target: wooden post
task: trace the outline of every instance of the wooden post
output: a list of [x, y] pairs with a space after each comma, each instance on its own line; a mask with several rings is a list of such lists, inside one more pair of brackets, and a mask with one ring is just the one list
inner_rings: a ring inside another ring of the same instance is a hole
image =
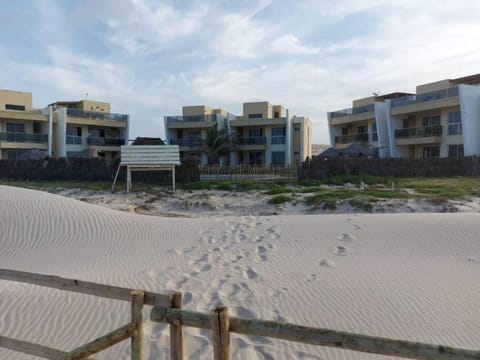
[[172, 165], [172, 181], [173, 191], [175, 191], [175, 165]]
[[[171, 360], [183, 360], [183, 329], [180, 323], [171, 322], [170, 325], [170, 340]], [[176, 292], [172, 294], [171, 308], [177, 309], [181, 309], [182, 305], [182, 292]]]
[[131, 180], [131, 171], [130, 166], [127, 166], [127, 185], [126, 183], [127, 192], [130, 192]]
[[230, 360], [230, 342], [229, 329], [230, 325], [228, 313], [228, 309], [225, 307], [218, 307], [213, 311], [212, 324], [212, 335], [214, 350], [214, 360]]
[[143, 345], [143, 316], [144, 296], [144, 292], [136, 290], [132, 292], [132, 302], [131, 315], [132, 321], [136, 327], [135, 335], [131, 339], [131, 360], [143, 360], [144, 356]]

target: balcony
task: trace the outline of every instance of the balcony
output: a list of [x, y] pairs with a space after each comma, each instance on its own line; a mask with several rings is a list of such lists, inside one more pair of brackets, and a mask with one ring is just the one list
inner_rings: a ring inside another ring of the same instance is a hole
[[172, 123], [193, 122], [213, 122], [217, 121], [218, 114], [212, 114], [210, 115], [200, 115], [178, 116], [166, 116], [166, 120], [168, 124]]
[[125, 145], [125, 140], [123, 139], [108, 138], [102, 137], [95, 137], [89, 136], [91, 137], [87, 137], [87, 143], [88, 145], [101, 146], [118, 146]]
[[180, 147], [197, 148], [201, 148], [203, 145], [205, 141], [204, 139], [170, 139], [170, 145], [179, 145]]
[[239, 140], [239, 144], [242, 145], [265, 145], [267, 141], [266, 142], [266, 137], [262, 136], [252, 136], [248, 137], [240, 137]]
[[272, 136], [271, 139], [271, 143], [272, 145], [279, 144], [286, 144], [286, 136]]
[[0, 141], [3, 141], [17, 143], [48, 143], [48, 134], [26, 133], [4, 132], [0, 133]]
[[360, 143], [367, 143], [369, 140], [369, 134], [367, 133], [361, 133], [359, 134], [354, 134], [338, 136], [335, 136], [335, 144], [341, 144]]
[[108, 113], [101, 112], [87, 111], [79, 109], [67, 108], [67, 115], [73, 117], [88, 119], [108, 120], [112, 120], [126, 122], [128, 121], [128, 115], [124, 114]]
[[374, 112], [374, 104], [370, 104], [368, 105], [340, 110], [339, 111], [331, 112], [331, 119], [335, 118], [344, 117], [352, 115], [362, 114], [372, 112]]
[[459, 88], [455, 87], [440, 90], [422, 94], [408, 96], [391, 100], [392, 115], [397, 115], [405, 113], [420, 111], [425, 111], [435, 109], [441, 107], [454, 106], [459, 105], [458, 95], [459, 97]]
[[415, 128], [395, 129], [394, 133], [395, 141], [396, 145], [414, 145], [419, 144], [440, 143], [443, 132], [443, 126], [439, 125], [433, 125], [435, 126], [430, 126]]

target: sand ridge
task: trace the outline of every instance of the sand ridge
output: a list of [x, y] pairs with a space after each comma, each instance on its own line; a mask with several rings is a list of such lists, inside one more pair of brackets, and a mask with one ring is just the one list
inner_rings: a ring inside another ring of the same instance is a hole
[[[145, 216], [117, 211], [42, 192], [0, 186], [0, 262], [2, 267], [63, 276], [121, 286], [137, 287], [160, 292], [179, 290], [184, 293], [184, 308], [207, 312], [220, 303], [228, 306], [232, 315], [290, 322], [306, 325], [457, 346], [477, 348], [480, 329], [479, 299], [480, 251], [478, 214], [365, 214], [213, 217], [188, 219]], [[0, 334], [66, 350], [99, 336], [128, 321], [129, 306], [120, 302], [61, 292], [12, 282], [0, 281]], [[393, 359], [254, 337], [232, 335], [232, 359]], [[168, 327], [147, 321], [144, 335], [149, 358], [168, 358]], [[210, 331], [187, 329], [184, 336], [188, 358], [210, 359], [212, 355]], [[126, 342], [100, 354], [99, 359], [127, 359], [129, 346]], [[0, 359], [31, 359], [27, 356], [0, 349]]]

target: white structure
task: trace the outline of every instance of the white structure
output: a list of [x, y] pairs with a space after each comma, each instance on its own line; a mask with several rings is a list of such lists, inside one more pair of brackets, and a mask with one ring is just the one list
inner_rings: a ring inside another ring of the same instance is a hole
[[174, 192], [175, 190], [175, 167], [181, 164], [180, 162], [179, 149], [178, 145], [125, 145], [121, 147], [121, 161], [117, 170], [112, 187], [112, 192], [113, 190], [121, 167], [123, 166], [127, 168], [127, 192], [129, 192], [131, 187], [131, 171], [172, 171], [172, 184]]
[[332, 146], [340, 150], [353, 143], [360, 143], [378, 148], [380, 157], [404, 157], [409, 158], [452, 157], [480, 155], [480, 74], [460, 78], [444, 80], [417, 86], [415, 94], [395, 93], [356, 100], [352, 103], [354, 108], [327, 113]]

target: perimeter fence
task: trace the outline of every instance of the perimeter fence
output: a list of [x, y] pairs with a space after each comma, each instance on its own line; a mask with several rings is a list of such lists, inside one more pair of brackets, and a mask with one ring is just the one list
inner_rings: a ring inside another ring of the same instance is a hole
[[366, 353], [394, 356], [404, 358], [428, 360], [469, 360], [480, 359], [480, 351], [476, 350], [393, 339], [320, 328], [316, 328], [280, 322], [230, 317], [226, 307], [219, 307], [208, 313], [182, 310], [182, 295], [179, 291], [166, 295], [146, 291], [106, 285], [49, 275], [44, 275], [0, 268], [0, 280], [20, 282], [66, 291], [131, 302], [131, 322], [71, 351], [58, 350], [42, 345], [11, 338], [0, 335], [0, 347], [47, 359], [66, 360], [85, 359], [127, 339], [131, 338], [131, 360], [144, 360], [143, 327], [143, 313], [145, 305], [151, 306], [150, 317], [151, 321], [170, 324], [170, 359], [175, 360], [183, 360], [185, 356], [183, 342], [183, 327], [192, 327], [211, 330], [214, 360], [230, 360], [230, 334], [240, 334], [281, 339], [300, 343], [330, 347]]

